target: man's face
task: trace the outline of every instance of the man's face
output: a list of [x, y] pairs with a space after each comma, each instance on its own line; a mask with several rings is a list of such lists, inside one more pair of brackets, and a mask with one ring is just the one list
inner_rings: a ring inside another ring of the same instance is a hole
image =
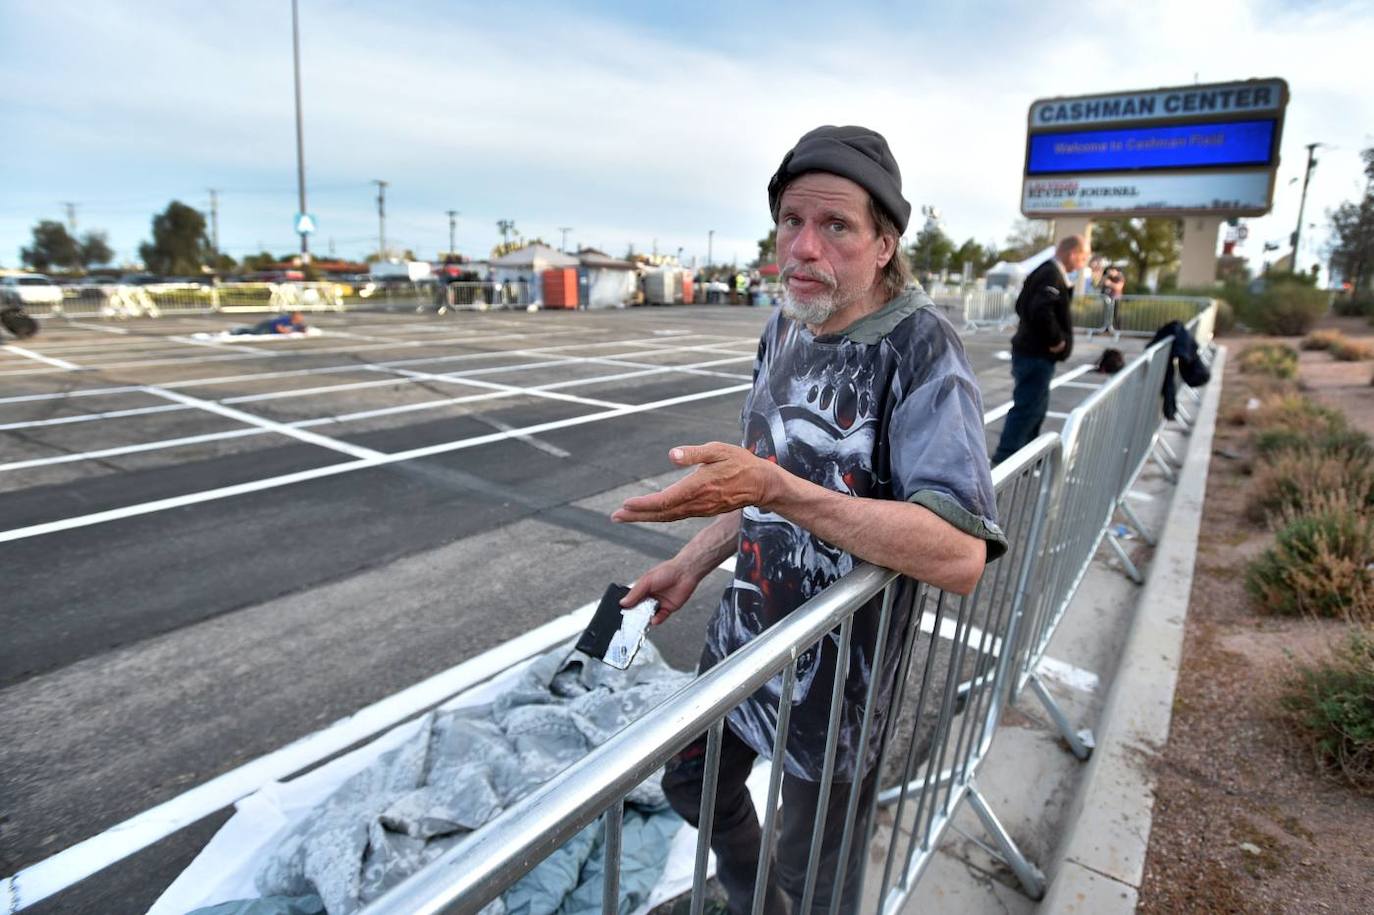
[[1087, 264], [1091, 256], [1091, 251], [1089, 247], [1085, 245], [1069, 253], [1065, 266], [1070, 273], [1080, 270]]
[[834, 174], [808, 173], [793, 180], [784, 191], [780, 200], [777, 233], [777, 249], [784, 291], [784, 314], [809, 325], [820, 325], [840, 310], [871, 295], [877, 287], [880, 270], [895, 253], [895, 240], [877, 234], [871, 215], [868, 192], [856, 183]]

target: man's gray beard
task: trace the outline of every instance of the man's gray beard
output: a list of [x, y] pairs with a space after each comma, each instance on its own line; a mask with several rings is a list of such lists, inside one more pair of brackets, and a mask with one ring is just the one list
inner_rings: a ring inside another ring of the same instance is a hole
[[784, 287], [782, 308], [784, 316], [807, 325], [822, 325], [840, 309], [834, 291], [828, 291], [807, 301], [798, 300], [785, 285]]

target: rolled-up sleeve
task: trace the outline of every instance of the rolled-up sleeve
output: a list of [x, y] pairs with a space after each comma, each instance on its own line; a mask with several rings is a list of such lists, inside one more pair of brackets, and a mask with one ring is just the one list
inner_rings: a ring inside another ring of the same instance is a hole
[[983, 428], [981, 396], [965, 365], [950, 365], [943, 370], [933, 372], [902, 399], [894, 411], [889, 433], [892, 480], [895, 497], [927, 508], [952, 526], [986, 542], [988, 562], [1005, 554], [1008, 542], [997, 520], [997, 500], [992, 481]]

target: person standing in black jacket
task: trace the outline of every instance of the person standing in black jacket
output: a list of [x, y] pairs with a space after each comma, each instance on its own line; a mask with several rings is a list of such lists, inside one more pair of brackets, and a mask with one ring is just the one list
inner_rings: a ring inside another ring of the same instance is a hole
[[1012, 339], [1013, 406], [1006, 419], [998, 446], [991, 461], [995, 466], [1038, 436], [1048, 408], [1050, 384], [1057, 363], [1066, 360], [1072, 352], [1073, 328], [1070, 307], [1074, 288], [1067, 274], [1083, 269], [1091, 253], [1084, 236], [1071, 235], [1058, 242], [1054, 257], [1039, 265], [1027, 278], [1015, 304], [1020, 323]]

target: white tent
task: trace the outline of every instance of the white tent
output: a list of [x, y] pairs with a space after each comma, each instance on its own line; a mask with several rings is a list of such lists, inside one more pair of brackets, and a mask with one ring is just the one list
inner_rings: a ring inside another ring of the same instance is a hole
[[584, 249], [578, 255], [586, 280], [584, 288], [587, 300], [586, 306], [590, 308], [620, 307], [633, 301], [637, 290], [638, 273], [636, 265], [632, 262], [613, 258], [593, 249]]
[[990, 290], [1019, 288], [1030, 273], [1042, 263], [1052, 257], [1056, 247], [1051, 245], [1024, 260], [1017, 262], [1000, 261], [988, 270], [986, 277], [986, 288]]
[[542, 300], [541, 273], [546, 270], [563, 267], [576, 267], [580, 264], [577, 258], [562, 253], [548, 246], [536, 243], [531, 244], [490, 261], [493, 281], [498, 283], [517, 282], [528, 283], [532, 299], [536, 301]]

